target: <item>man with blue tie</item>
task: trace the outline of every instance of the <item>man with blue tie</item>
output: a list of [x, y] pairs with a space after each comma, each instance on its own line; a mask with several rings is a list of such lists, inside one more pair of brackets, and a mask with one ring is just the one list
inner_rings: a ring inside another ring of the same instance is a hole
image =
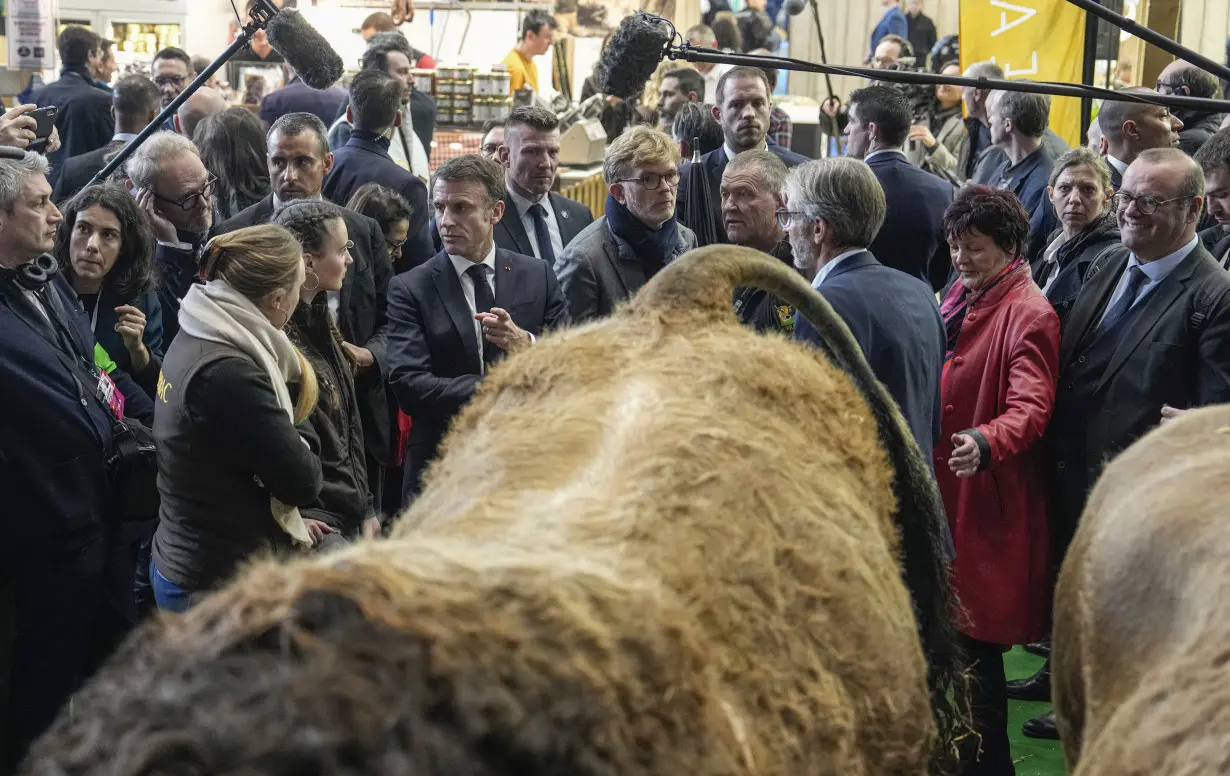
[[467, 403], [489, 366], [515, 350], [529, 346], [543, 332], [569, 323], [568, 308], [550, 262], [499, 248], [494, 242], [494, 228], [505, 215], [503, 170], [492, 161], [476, 154], [454, 157], [439, 168], [433, 180], [432, 205], [444, 249], [434, 258], [392, 279], [388, 297], [390, 386], [402, 410], [412, 417], [403, 492], [406, 504], [420, 491], [422, 473], [432, 459], [454, 415]]

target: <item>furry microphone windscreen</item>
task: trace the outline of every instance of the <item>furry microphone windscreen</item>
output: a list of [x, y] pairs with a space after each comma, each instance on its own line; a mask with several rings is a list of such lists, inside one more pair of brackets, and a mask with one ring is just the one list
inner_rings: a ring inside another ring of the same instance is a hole
[[612, 38], [600, 61], [597, 77], [598, 90], [602, 93], [626, 99], [639, 95], [663, 58], [671, 38], [670, 28], [664, 21], [645, 13], [641, 12], [624, 18]]
[[294, 69], [303, 82], [313, 89], [324, 90], [336, 83], [342, 76], [344, 68], [342, 60], [325, 39], [294, 9], [283, 9], [269, 21], [266, 30], [268, 42]]

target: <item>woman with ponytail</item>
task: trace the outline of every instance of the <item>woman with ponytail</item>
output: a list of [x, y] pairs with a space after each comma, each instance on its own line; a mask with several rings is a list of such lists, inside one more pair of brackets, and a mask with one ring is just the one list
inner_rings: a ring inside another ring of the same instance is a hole
[[241, 229], [212, 239], [201, 262], [205, 285], [194, 285], [184, 299], [179, 316], [181, 330], [166, 353], [157, 389], [154, 429], [157, 444], [160, 521], [154, 540], [151, 576], [159, 608], [182, 612], [201, 594], [223, 583], [242, 561], [255, 554], [315, 547], [331, 528], [298, 512], [316, 501], [323, 483], [316, 439], [307, 421], [318, 400], [318, 385], [314, 369], [282, 330], [295, 310], [305, 276], [301, 247], [291, 232], [272, 224]]
[[357, 538], [362, 532], [373, 534], [380, 530], [379, 520], [374, 517], [369, 491], [362, 424], [354, 382], [356, 363], [346, 349], [330, 310], [330, 292], [339, 292], [353, 258], [343, 210], [333, 203], [302, 200], [288, 203], [274, 219], [274, 223], [292, 232], [302, 248], [306, 279], [300, 289], [297, 305], [285, 329], [290, 341], [302, 352], [318, 377], [319, 399], [306, 422], [318, 439], [323, 485], [318, 497], [303, 509], [303, 516], [320, 521], [333, 528], [332, 540]]

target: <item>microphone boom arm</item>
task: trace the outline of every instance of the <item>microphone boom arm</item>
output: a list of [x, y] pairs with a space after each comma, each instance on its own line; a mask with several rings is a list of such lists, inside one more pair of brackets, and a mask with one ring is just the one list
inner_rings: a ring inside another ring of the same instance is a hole
[[197, 91], [236, 54], [248, 44], [257, 31], [263, 30], [279, 9], [268, 0], [257, 0], [250, 12], [251, 21], [240, 30], [234, 41], [134, 138], [125, 145], [94, 177], [87, 186], [103, 182], [126, 162], [135, 150], [161, 127], [178, 109], [181, 105]]

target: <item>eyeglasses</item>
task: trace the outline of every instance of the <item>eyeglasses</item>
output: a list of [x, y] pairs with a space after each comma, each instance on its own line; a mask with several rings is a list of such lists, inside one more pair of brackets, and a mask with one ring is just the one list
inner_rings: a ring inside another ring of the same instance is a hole
[[658, 189], [664, 181], [671, 188], [676, 188], [680, 180], [680, 175], [678, 171], [672, 171], [664, 174], [652, 173], [646, 173], [636, 178], [620, 179], [616, 182], [626, 183], [627, 182], [638, 182], [647, 190], [653, 191]]
[[501, 145], [499, 144], [492, 143], [481, 146], [481, 151], [484, 155], [495, 156], [498, 152]]
[[805, 213], [798, 211], [791, 211], [784, 209], [780, 209], [776, 211], [777, 222], [780, 228], [785, 229], [789, 229], [792, 225], [793, 221], [795, 217], [804, 217]]
[[1162, 94], [1177, 94], [1186, 88], [1186, 85], [1158, 81], [1155, 85], [1156, 91]]
[[188, 194], [184, 197], [177, 201], [162, 196], [154, 192], [154, 197], [162, 201], [180, 208], [185, 211], [189, 211], [195, 207], [197, 197], [201, 198], [209, 205], [209, 199], [212, 193], [212, 189], [217, 180], [216, 176], [210, 174], [206, 182], [200, 190]]
[[167, 86], [176, 87], [183, 86], [187, 79], [187, 76], [161, 76], [154, 79], [155, 85], [160, 87]]
[[1112, 205], [1116, 211], [1121, 212], [1126, 211], [1134, 202], [1139, 212], [1144, 215], [1153, 215], [1161, 205], [1193, 199], [1193, 195], [1182, 196], [1164, 200], [1159, 200], [1151, 195], [1137, 196], [1121, 191], [1112, 196]]
[[404, 242], [398, 242], [386, 239], [385, 241], [390, 258], [399, 258], [402, 253]]

